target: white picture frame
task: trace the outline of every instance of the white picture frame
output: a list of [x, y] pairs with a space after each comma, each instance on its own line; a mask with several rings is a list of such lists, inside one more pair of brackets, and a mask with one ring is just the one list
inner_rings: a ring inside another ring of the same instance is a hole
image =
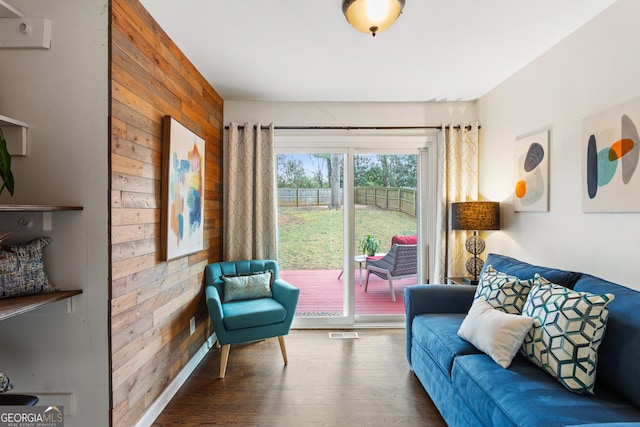
[[170, 116], [164, 116], [163, 121], [162, 174], [162, 219], [161, 230], [162, 254], [163, 260], [169, 260], [193, 253], [204, 249], [204, 195], [205, 173], [205, 147], [204, 140]]
[[548, 212], [549, 206], [549, 128], [516, 138], [514, 146], [514, 181], [513, 204], [515, 212]]
[[637, 128], [640, 123], [640, 98], [590, 116], [583, 119], [581, 140], [582, 150], [582, 212], [640, 212], [640, 172], [637, 168], [640, 155], [640, 139]]

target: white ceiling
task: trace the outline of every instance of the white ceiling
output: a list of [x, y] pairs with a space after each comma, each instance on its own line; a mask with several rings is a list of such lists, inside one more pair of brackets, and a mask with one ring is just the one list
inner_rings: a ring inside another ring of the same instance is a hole
[[284, 101], [440, 101], [473, 100], [480, 97], [616, 1], [612, 0], [407, 0], [404, 12], [392, 27], [374, 38], [352, 28], [341, 13], [341, 0], [168, 0], [140, 0], [145, 7], [221, 96], [225, 100]]

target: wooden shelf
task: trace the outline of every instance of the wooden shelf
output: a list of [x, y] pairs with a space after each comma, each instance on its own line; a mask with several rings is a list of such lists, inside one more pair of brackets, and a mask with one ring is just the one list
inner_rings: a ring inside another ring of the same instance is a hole
[[6, 116], [0, 115], [0, 127], [28, 127], [28, 124], [12, 118], [10, 118]]
[[69, 298], [82, 293], [82, 290], [73, 290], [69, 291], [62, 291], [32, 295], [20, 297], [9, 298], [0, 300], [0, 321], [31, 311], [50, 303]]
[[7, 145], [7, 149], [10, 155], [15, 156], [27, 156], [27, 131], [29, 126], [28, 124], [12, 118], [0, 115], [0, 128], [2, 129]]
[[70, 206], [48, 205], [28, 205], [6, 204], [0, 204], [0, 212], [45, 212], [62, 211], [66, 211], [83, 210], [83, 206]]
[[11, 18], [15, 17], [20, 18], [25, 18], [25, 14], [20, 11], [9, 4], [4, 0], [0, 0], [0, 18], [4, 18], [7, 17]]

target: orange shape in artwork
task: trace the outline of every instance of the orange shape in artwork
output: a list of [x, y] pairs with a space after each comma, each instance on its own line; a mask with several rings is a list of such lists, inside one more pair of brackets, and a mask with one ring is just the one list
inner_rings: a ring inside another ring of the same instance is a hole
[[633, 149], [634, 143], [632, 139], [625, 138], [617, 141], [612, 145], [609, 151], [609, 155], [608, 156], [610, 161], [618, 160], [619, 159]]
[[523, 180], [521, 180], [516, 183], [515, 188], [515, 194], [517, 198], [522, 198], [525, 196], [526, 192], [526, 182]]

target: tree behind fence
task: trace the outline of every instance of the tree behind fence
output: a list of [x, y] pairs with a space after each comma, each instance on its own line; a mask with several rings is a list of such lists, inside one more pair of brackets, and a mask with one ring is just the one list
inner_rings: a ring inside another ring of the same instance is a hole
[[[416, 189], [381, 187], [356, 187], [355, 192], [355, 203], [363, 205], [372, 205], [387, 210], [401, 211], [410, 215], [415, 216], [417, 212], [416, 205]], [[278, 188], [278, 206], [283, 207], [295, 207], [328, 206], [331, 199], [331, 188]], [[343, 193], [341, 188], [340, 196], [342, 199]]]

